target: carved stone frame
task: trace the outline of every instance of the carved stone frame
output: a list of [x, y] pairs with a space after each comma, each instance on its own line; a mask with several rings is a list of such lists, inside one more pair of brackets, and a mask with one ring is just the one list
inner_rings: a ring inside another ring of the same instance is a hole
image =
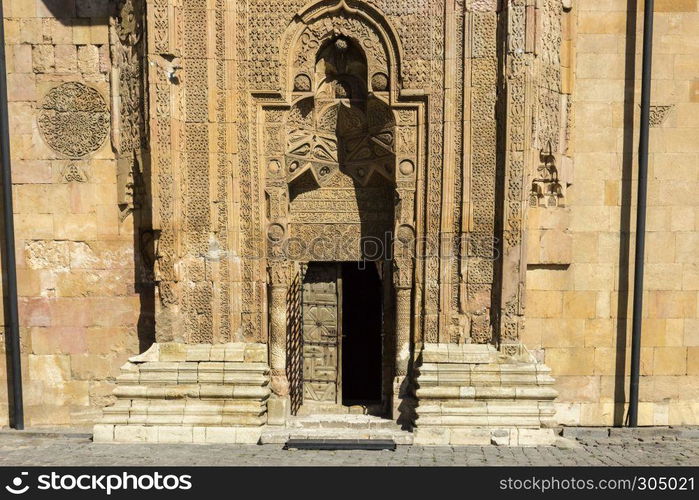
[[[392, 275], [392, 300], [395, 310], [392, 332], [384, 332], [394, 339], [393, 360], [384, 360], [384, 374], [387, 361], [392, 365], [394, 387], [399, 387], [407, 374], [414, 354], [414, 341], [420, 337], [419, 304], [413, 288], [421, 271], [416, 268], [417, 235], [421, 234], [423, 223], [421, 198], [424, 192], [425, 152], [425, 117], [426, 99], [421, 95], [402, 93], [399, 86], [400, 48], [397, 36], [391, 31], [382, 15], [368, 6], [361, 3], [361, 8], [353, 8], [343, 1], [335, 5], [314, 5], [299, 12], [285, 32], [282, 47], [297, 47], [304, 32], [310, 27], [332, 28], [332, 33], [363, 42], [352, 30], [363, 30], [363, 37], [370, 31], [382, 47], [372, 47], [374, 54], [367, 53], [369, 74], [386, 71], [389, 86], [380, 96], [394, 113], [396, 154], [395, 163], [396, 187], [391, 270], [383, 276]], [[253, 92], [256, 103], [257, 156], [264, 167], [264, 191], [269, 212], [265, 233], [267, 237], [267, 260], [269, 295], [269, 348], [273, 382], [271, 387], [277, 396], [285, 397], [288, 393], [287, 369], [287, 295], [292, 277], [305, 262], [288, 260], [281, 251], [281, 243], [289, 222], [289, 191], [284, 175], [283, 151], [265, 148], [265, 139], [279, 133], [280, 124], [273, 121], [290, 109], [294, 100], [292, 50], [281, 57], [286, 63], [282, 68], [283, 94]], [[395, 410], [399, 395], [394, 390], [393, 405]], [[384, 380], [384, 398], [391, 400]]]

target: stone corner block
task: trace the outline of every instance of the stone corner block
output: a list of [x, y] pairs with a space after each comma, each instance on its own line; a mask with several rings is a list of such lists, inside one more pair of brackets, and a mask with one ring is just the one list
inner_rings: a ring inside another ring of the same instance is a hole
[[287, 418], [289, 406], [289, 398], [283, 397], [271, 396], [267, 401], [267, 423], [270, 425], [284, 425]]
[[132, 363], [143, 363], [155, 361], [159, 361], [160, 357], [160, 346], [158, 343], [154, 343], [149, 349], [142, 353], [138, 355], [130, 357], [129, 360]]
[[96, 424], [93, 428], [93, 442], [98, 443], [106, 443], [114, 441], [114, 425], [108, 424]]
[[160, 361], [180, 362], [186, 360], [187, 351], [186, 349], [186, 345], [181, 343], [168, 342], [166, 343], [160, 343]]
[[535, 429], [519, 428], [517, 434], [517, 443], [511, 443], [511, 445], [522, 446], [526, 447], [529, 446], [550, 446], [555, 444], [558, 437], [553, 429]]

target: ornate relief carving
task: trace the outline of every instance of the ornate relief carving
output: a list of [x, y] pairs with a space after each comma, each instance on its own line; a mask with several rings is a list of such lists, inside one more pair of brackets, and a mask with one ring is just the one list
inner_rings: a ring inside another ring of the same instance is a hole
[[75, 159], [84, 157], [98, 150], [103, 144], [109, 134], [110, 120], [109, 108], [99, 91], [80, 82], [67, 82], [52, 88], [45, 97], [40, 109], [38, 120], [39, 127], [45, 140], [50, 147], [66, 157]]
[[[492, 262], [493, 241], [502, 230], [503, 250], [518, 273], [527, 192], [530, 149], [551, 142], [554, 152], [562, 142], [566, 103], [561, 101], [558, 51], [560, 4], [544, 0], [537, 60], [528, 37], [533, 21], [524, 1], [512, 0], [498, 13], [492, 0], [445, 3], [437, 0], [321, 1], [309, 8], [304, 0], [241, 0], [235, 3], [233, 41], [225, 42], [226, 1], [168, 3], [154, 0], [153, 48], [167, 54], [172, 41], [182, 40], [180, 85], [159, 76], [153, 78], [157, 169], [159, 242], [158, 257], [161, 300], [173, 303], [180, 299], [188, 333], [196, 327], [202, 336], [235, 335], [223, 325], [232, 299], [223, 288], [235, 275], [239, 277], [241, 339], [265, 339], [265, 280], [273, 284], [268, 263], [244, 256], [257, 256], [261, 240], [275, 257], [305, 245], [296, 255], [299, 260], [353, 260], [367, 257], [358, 246], [307, 248], [310, 241], [332, 242], [379, 235], [396, 227], [398, 242], [409, 227], [415, 240], [426, 241], [425, 260], [399, 254], [395, 261], [394, 285], [400, 289], [416, 286], [417, 299], [396, 306], [410, 312], [410, 304], [418, 304], [416, 335], [420, 340], [493, 342], [494, 328], [503, 340], [519, 336], [522, 293], [511, 289], [502, 297], [506, 305], [492, 305], [493, 285], [498, 269]], [[207, 261], [212, 247], [241, 259], [241, 270], [233, 273], [223, 261]], [[337, 70], [355, 45], [365, 57], [352, 71]], [[506, 54], [500, 67], [497, 35], [508, 30]], [[508, 117], [500, 135], [497, 127], [498, 111]], [[210, 312], [198, 298], [209, 297], [213, 305]], [[456, 237], [469, 230], [469, 246]], [[213, 323], [198, 323], [201, 315], [212, 315]], [[493, 320], [506, 310], [505, 318], [498, 327]], [[441, 234], [453, 235], [453, 240], [439, 242]], [[177, 289], [191, 286], [191, 291], [178, 296]], [[331, 60], [329, 50], [345, 55]], [[174, 229], [179, 219], [183, 225], [175, 236]], [[184, 165], [180, 173], [172, 165]]]
[[81, 183], [87, 182], [88, 177], [83, 166], [78, 164], [73, 163], [69, 163], [62, 168], [61, 173], [61, 179], [65, 182], [70, 183], [74, 182]]
[[550, 146], [554, 152], [560, 152], [561, 114], [561, 75], [560, 62], [561, 32], [561, 5], [559, 0], [544, 0], [542, 4], [541, 13], [540, 47], [539, 54], [538, 108], [537, 136], [539, 147], [543, 149]]
[[148, 117], [145, 102], [145, 71], [143, 61], [145, 56], [143, 39], [144, 13], [143, 0], [120, 0], [118, 14], [112, 25], [111, 50], [113, 65], [112, 91], [114, 115], [114, 123], [112, 141], [118, 160], [117, 175], [118, 202], [123, 220], [135, 207], [134, 193], [145, 188], [136, 184], [143, 169], [143, 153], [147, 148], [147, 138], [146, 125]]
[[464, 258], [465, 268], [466, 296], [462, 299], [468, 316], [471, 342], [486, 343], [492, 341], [493, 329], [491, 318], [492, 311], [489, 297], [493, 283], [493, 243], [496, 239], [495, 229], [497, 143], [496, 107], [497, 101], [498, 71], [496, 52], [497, 17], [494, 11], [478, 11], [471, 14], [475, 34], [473, 40], [471, 65], [472, 98], [471, 107], [471, 190], [469, 198], [471, 203], [472, 231], [469, 236], [469, 244]]
[[503, 180], [504, 223], [502, 241], [502, 273], [497, 304], [500, 309], [500, 323], [496, 325], [498, 329], [500, 349], [506, 354], [511, 354], [512, 348], [518, 342], [519, 332], [522, 321], [519, 304], [522, 298], [520, 292], [525, 267], [520, 264], [523, 226], [523, 207], [525, 164], [525, 150], [530, 137], [528, 118], [527, 101], [531, 99], [531, 94], [527, 94], [527, 80], [532, 63], [531, 48], [528, 36], [533, 34], [532, 27], [536, 26], [535, 9], [525, 6], [523, 2], [511, 1], [507, 9], [508, 23], [507, 69], [506, 82], [507, 88], [506, 115], [508, 119], [507, 136], [506, 170]]
[[537, 169], [537, 173], [532, 182], [529, 203], [530, 207], [546, 206], [547, 207], [554, 207], [562, 205], [565, 192], [565, 182], [561, 183], [555, 157], [550, 151], [540, 153], [540, 164]]
[[371, 79], [371, 87], [373, 91], [387, 91], [389, 88], [389, 80], [387, 75], [383, 73], [378, 72], [373, 75]]
[[[519, 340], [524, 327], [524, 311], [525, 267], [522, 244], [525, 201], [530, 207], [561, 205], [569, 172], [561, 173], [561, 162], [565, 171], [568, 167], [562, 154], [567, 148], [569, 123], [572, 112], [568, 96], [562, 95], [560, 59], [562, 6], [559, 0], [544, 0], [535, 8], [515, 0], [510, 0], [507, 10], [509, 35], [507, 51], [507, 116], [509, 120], [507, 132], [507, 167], [504, 182], [504, 201], [503, 260], [499, 299], [500, 307], [499, 341], [501, 352], [514, 356], [520, 352]], [[531, 186], [525, 191], [525, 175], [532, 169]], [[530, 153], [535, 147], [538, 151], [539, 163], [532, 162], [536, 155]]]
[[169, 37], [169, 20], [168, 16], [169, 12], [169, 0], [153, 0], [152, 5], [154, 22], [153, 27], [154, 53], [168, 53], [170, 48]]
[[650, 116], [649, 121], [651, 127], [658, 127], [662, 125], [665, 121], [669, 115], [674, 106], [675, 105], [654, 105], [650, 107]]
[[[236, 113], [239, 125], [237, 128], [239, 149], [238, 172], [240, 179], [240, 222], [241, 254], [249, 256], [258, 255], [255, 247], [256, 229], [256, 206], [258, 202], [252, 164], [254, 157], [251, 153], [252, 144], [250, 136], [251, 124], [250, 119], [254, 114], [251, 108], [249, 89], [257, 87], [250, 76], [256, 74], [270, 76], [276, 72], [262, 68], [263, 73], [258, 73], [259, 68], [251, 67], [254, 63], [263, 66], [270, 63], [269, 57], [256, 58], [259, 54], [248, 45], [250, 40], [254, 46], [258, 42], [264, 45], [263, 50], [274, 50], [274, 45], [269, 43], [268, 36], [272, 37], [281, 29], [280, 23], [273, 25], [274, 20], [279, 22], [284, 10], [277, 5], [259, 0], [241, 0], [236, 3], [236, 17], [235, 40], [237, 67], [236, 89], [238, 96]], [[242, 265], [241, 301], [242, 317], [242, 339], [259, 338], [261, 333], [260, 317], [257, 312], [256, 301], [258, 285], [255, 281], [255, 264], [248, 259], [244, 259]], [[270, 25], [264, 25], [269, 19]]]

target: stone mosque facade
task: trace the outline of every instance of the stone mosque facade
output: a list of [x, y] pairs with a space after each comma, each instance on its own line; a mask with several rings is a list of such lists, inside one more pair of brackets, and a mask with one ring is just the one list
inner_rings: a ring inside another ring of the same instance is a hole
[[[29, 426], [94, 426], [95, 441], [282, 443], [293, 436], [344, 436], [350, 427], [364, 437], [391, 436], [403, 444], [547, 444], [559, 425], [623, 425], [628, 399], [632, 266], [635, 150], [642, 15], [626, 1], [510, 0], [10, 0], [5, 12], [25, 408]], [[689, 43], [699, 39], [698, 1], [656, 1], [656, 67], [652, 113], [647, 290], [642, 357], [641, 425], [699, 424], [699, 148], [699, 57]], [[0, 417], [7, 422], [10, 403], [0, 386]]]

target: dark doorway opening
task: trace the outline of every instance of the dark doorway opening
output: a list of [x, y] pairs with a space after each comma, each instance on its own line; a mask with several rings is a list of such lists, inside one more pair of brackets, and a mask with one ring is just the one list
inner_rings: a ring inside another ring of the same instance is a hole
[[342, 264], [342, 396], [344, 405], [376, 403], [380, 403], [381, 399], [382, 379], [382, 287], [381, 278], [376, 264], [372, 262], [350, 262]]

